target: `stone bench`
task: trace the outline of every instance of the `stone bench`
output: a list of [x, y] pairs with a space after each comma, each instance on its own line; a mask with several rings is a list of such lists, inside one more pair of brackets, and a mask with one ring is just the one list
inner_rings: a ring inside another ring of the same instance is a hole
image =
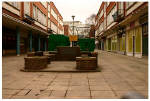
[[46, 68], [48, 63], [47, 59], [48, 61], [48, 57], [44, 56], [35, 56], [33, 57], [26, 57], [24, 58], [25, 62], [25, 66], [24, 69], [32, 70], [36, 70]]
[[51, 56], [51, 61], [55, 61], [56, 59], [56, 54], [49, 54], [50, 58]]
[[35, 52], [28, 52], [27, 55], [27, 57], [31, 57], [35, 56]]
[[58, 54], [58, 52], [56, 51], [49, 51], [49, 54]]
[[51, 62], [52, 57], [51, 56], [50, 54], [45, 54], [43, 55], [47, 57], [47, 61], [49, 65]]
[[28, 52], [27, 55], [28, 57], [37, 56], [43, 56], [43, 51], [37, 51], [35, 52]]
[[35, 56], [43, 56], [43, 51], [36, 51], [35, 54]]
[[97, 61], [96, 57], [76, 57], [76, 69], [83, 70], [95, 70], [97, 67]]

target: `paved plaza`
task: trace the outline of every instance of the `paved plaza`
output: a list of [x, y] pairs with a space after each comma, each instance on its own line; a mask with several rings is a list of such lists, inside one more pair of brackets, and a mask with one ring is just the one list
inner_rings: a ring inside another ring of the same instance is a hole
[[[100, 69], [101, 67], [101, 72], [46, 72], [23, 72], [19, 70], [24, 67], [24, 56], [16, 57], [18, 56], [11, 56], [3, 57], [2, 60], [2, 98], [5, 99], [59, 99], [73, 99], [71, 98], [80, 99], [117, 99], [128, 92], [135, 91], [143, 95], [147, 98], [148, 94], [148, 61], [147, 57], [145, 57], [141, 59], [126, 56], [114, 53], [111, 53], [102, 51], [98, 51], [98, 62]], [[57, 68], [57, 63], [56, 66]]]

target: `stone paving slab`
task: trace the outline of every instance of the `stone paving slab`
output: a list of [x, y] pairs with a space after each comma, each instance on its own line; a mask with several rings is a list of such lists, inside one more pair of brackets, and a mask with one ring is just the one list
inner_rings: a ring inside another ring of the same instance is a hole
[[37, 96], [20, 96], [14, 95], [16, 96], [11, 97], [11, 99], [37, 99], [39, 97]]
[[65, 97], [66, 91], [68, 90], [61, 91], [63, 90], [53, 90], [50, 96], [51, 97]]
[[[121, 96], [129, 92], [134, 91], [141, 94], [145, 96], [145, 98], [148, 98], [148, 64], [146, 59], [140, 59], [140, 60], [132, 58], [132, 59], [126, 56], [113, 54], [109, 54], [108, 52], [98, 51], [99, 55], [98, 60], [99, 65], [102, 70], [101, 72], [21, 72], [20, 70], [24, 65], [24, 56], [17, 57], [15, 56], [7, 57], [3, 57], [2, 70], [2, 95], [3, 99], [58, 99], [113, 99], [117, 98], [117, 99], [121, 98]], [[55, 67], [59, 66], [62, 64], [56, 64]]]
[[88, 90], [71, 90], [67, 91], [67, 93], [66, 98], [75, 97], [90, 97], [90, 91]]
[[92, 98], [96, 99], [100, 99], [111, 98], [109, 99], [117, 98], [117, 97], [114, 93], [113, 91], [91, 91]]
[[76, 62], [74, 61], [66, 61], [68, 62], [64, 61], [52, 61], [51, 64], [48, 65], [47, 68], [42, 69], [38, 70], [33, 70], [23, 69], [25, 68], [20, 69], [20, 71], [29, 72], [100, 72], [101, 71], [98, 65], [98, 68], [95, 70], [80, 70], [76, 69]]
[[70, 86], [68, 90], [78, 91], [83, 90], [81, 91], [85, 91], [89, 89], [89, 86], [81, 85], [77, 86]]
[[2, 99], [9, 99], [13, 96], [12, 95], [8, 94], [2, 94]]

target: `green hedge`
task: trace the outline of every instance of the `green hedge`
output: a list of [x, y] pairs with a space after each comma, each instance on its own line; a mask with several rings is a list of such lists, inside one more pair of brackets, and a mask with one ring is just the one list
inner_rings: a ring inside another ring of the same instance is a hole
[[95, 47], [95, 39], [93, 38], [81, 38], [79, 39], [78, 40], [78, 45], [80, 46], [80, 50], [83, 51], [91, 51], [89, 52], [94, 51]]
[[51, 34], [50, 36], [49, 34], [48, 45], [48, 51], [55, 51], [57, 46], [70, 46], [70, 44], [69, 37], [64, 35], [58, 34]]

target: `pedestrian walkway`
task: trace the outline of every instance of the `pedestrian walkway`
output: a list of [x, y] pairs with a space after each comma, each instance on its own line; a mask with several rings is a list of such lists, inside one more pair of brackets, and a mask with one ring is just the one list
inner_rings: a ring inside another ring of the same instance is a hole
[[24, 65], [24, 56], [17, 57], [15, 56], [7, 57], [3, 57], [2, 60], [2, 95], [3, 99], [10, 99], [8, 98], [15, 99], [46, 99], [44, 98], [51, 99], [68, 99], [75, 98], [84, 99], [112, 99], [116, 98], [117, 99], [121, 97], [124, 94], [128, 92], [135, 91], [143, 95], [147, 98], [148, 92], [148, 63], [147, 59], [134, 59], [136, 58], [128, 59], [131, 58], [123, 55], [117, 55], [114, 53], [110, 53], [102, 51], [97, 50], [99, 54], [98, 58], [100, 67], [102, 69], [101, 72], [87, 72], [77, 73], [67, 72], [63, 73], [57, 72], [21, 72], [20, 69], [25, 66]]

